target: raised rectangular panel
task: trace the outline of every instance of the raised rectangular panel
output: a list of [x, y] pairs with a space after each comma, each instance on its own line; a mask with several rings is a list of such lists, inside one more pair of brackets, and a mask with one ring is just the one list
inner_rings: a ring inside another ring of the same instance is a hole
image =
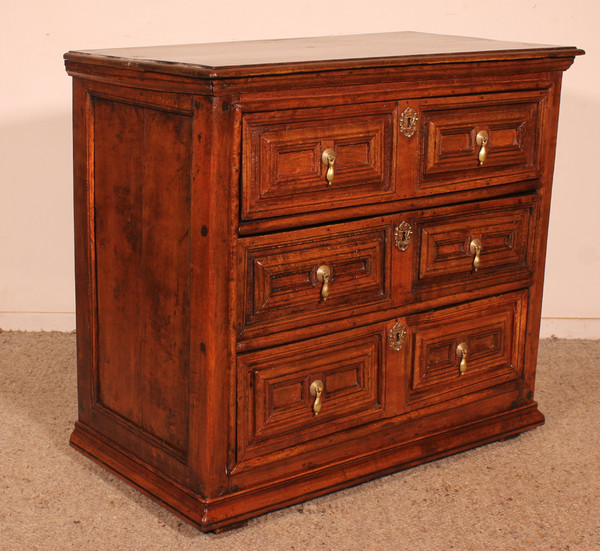
[[[377, 325], [298, 343], [240, 355], [238, 359], [238, 461], [269, 454], [286, 447], [302, 445], [335, 432], [380, 418], [385, 412], [386, 380], [385, 367], [386, 343], [385, 326]], [[310, 385], [319, 380], [323, 385], [321, 408], [316, 415], [313, 408], [315, 397], [310, 395]]]
[[[520, 354], [525, 340], [527, 305], [527, 290], [439, 310], [433, 313], [412, 315], [407, 318], [410, 347], [410, 375], [407, 392], [410, 408], [419, 407], [447, 400], [472, 391], [520, 377], [524, 371]], [[466, 346], [465, 369], [462, 374], [460, 369], [461, 355], [457, 350], [461, 342]]]
[[[458, 285], [468, 284], [474, 288], [517, 280], [527, 281], [533, 273], [532, 245], [535, 241], [536, 215], [540, 199], [536, 194], [513, 200], [479, 204], [479, 208], [455, 207], [454, 212], [441, 215], [423, 213], [412, 222], [419, 257], [415, 265], [413, 288], [415, 292], [449, 293]], [[481, 243], [478, 268], [474, 269], [475, 253], [471, 246], [475, 239]]]
[[[543, 123], [540, 114], [547, 99], [547, 91], [543, 89], [529, 92], [519, 92], [494, 96], [467, 96], [463, 98], [448, 98], [426, 102], [421, 107], [423, 138], [422, 168], [418, 181], [418, 193], [429, 194], [497, 185], [513, 181], [538, 178], [541, 173], [539, 149], [545, 137]], [[477, 141], [477, 134], [483, 131], [487, 135], [486, 154], [482, 162], [479, 155], [482, 146]]]
[[[381, 103], [313, 110], [309, 109], [247, 114], [243, 118], [242, 219], [246, 220], [322, 210], [391, 199], [397, 195], [394, 168], [395, 103]], [[328, 149], [335, 153], [333, 181], [327, 182], [326, 173], [329, 165], [322, 160], [322, 153]]]
[[[244, 332], [254, 333], [272, 331], [271, 326], [297, 326], [320, 323], [338, 318], [350, 308], [372, 308], [391, 303], [391, 286], [389, 239], [393, 224], [385, 220], [364, 228], [344, 224], [300, 233], [286, 233], [278, 237], [272, 235], [240, 240], [240, 267], [245, 275], [245, 290], [243, 301]], [[319, 281], [317, 272], [321, 266], [326, 266], [330, 272], [328, 296], [323, 296], [323, 282]]]

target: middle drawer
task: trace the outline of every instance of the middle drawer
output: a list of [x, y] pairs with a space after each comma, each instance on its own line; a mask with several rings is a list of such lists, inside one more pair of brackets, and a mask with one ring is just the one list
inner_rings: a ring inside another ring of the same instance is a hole
[[238, 321], [240, 339], [245, 340], [307, 326], [314, 326], [375, 311], [381, 313], [388, 309], [426, 302], [425, 308], [470, 299], [469, 292], [501, 285], [515, 287], [529, 283], [531, 276], [538, 202], [537, 194], [519, 197], [411, 212], [321, 227], [239, 239], [238, 274]]

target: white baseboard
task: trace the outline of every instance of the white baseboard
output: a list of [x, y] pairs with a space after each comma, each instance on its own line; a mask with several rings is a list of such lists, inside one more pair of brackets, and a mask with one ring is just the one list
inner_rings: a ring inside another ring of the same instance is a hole
[[[5, 330], [40, 331], [58, 331], [69, 332], [75, 330], [75, 313], [71, 312], [56, 313], [34, 312], [0, 312], [0, 329]], [[569, 339], [600, 339], [600, 318], [542, 318], [540, 335], [542, 339], [553, 337]]]
[[74, 312], [61, 312], [57, 313], [51, 312], [0, 312], [0, 329], [4, 330], [25, 331], [51, 331], [70, 332], [75, 330], [76, 325]]
[[542, 318], [541, 323], [540, 338], [546, 338], [555, 337], [569, 339], [600, 339], [600, 318]]

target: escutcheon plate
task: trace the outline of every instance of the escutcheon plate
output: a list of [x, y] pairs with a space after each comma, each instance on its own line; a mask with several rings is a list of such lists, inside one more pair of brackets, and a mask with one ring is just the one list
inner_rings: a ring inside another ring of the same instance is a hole
[[406, 221], [402, 221], [399, 225], [395, 227], [394, 232], [395, 242], [395, 246], [401, 251], [405, 251], [408, 247], [411, 241], [412, 235], [412, 227]]
[[400, 130], [403, 135], [408, 138], [412, 137], [415, 133], [417, 128], [417, 121], [419, 120], [416, 112], [412, 107], [407, 107], [402, 113], [400, 119]]
[[394, 325], [389, 332], [388, 337], [388, 341], [390, 348], [396, 351], [401, 350], [404, 344], [406, 333], [406, 327], [401, 323], [397, 321]]

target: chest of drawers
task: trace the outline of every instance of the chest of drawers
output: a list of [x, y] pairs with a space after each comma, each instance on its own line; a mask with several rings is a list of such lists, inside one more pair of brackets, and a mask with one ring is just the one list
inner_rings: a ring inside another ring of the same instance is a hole
[[73, 52], [64, 55], [73, 83], [79, 417], [71, 444], [202, 530], [222, 530], [259, 514], [417, 464], [520, 433], [544, 422], [533, 395], [561, 77], [581, 50], [412, 33]]

